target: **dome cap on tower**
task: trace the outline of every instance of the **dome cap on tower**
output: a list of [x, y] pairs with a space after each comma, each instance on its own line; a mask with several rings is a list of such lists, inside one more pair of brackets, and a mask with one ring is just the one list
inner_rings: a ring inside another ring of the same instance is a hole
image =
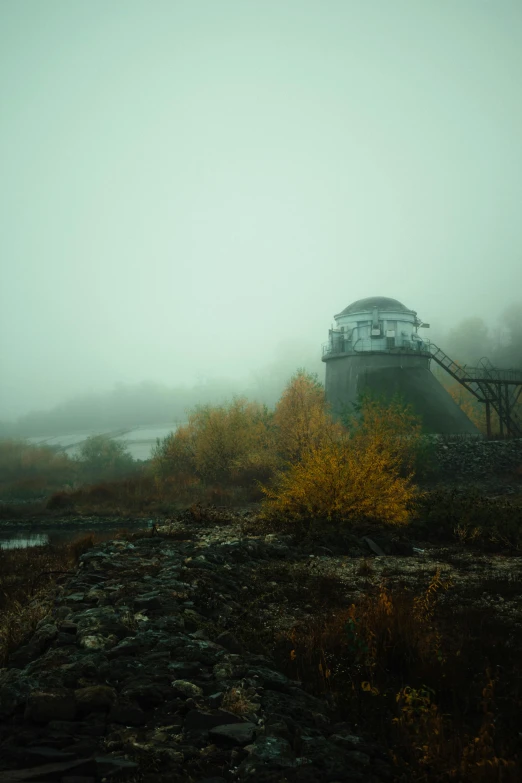
[[409, 313], [413, 312], [396, 299], [385, 297], [368, 297], [354, 302], [347, 306], [339, 315], [345, 315], [365, 311], [371, 311], [376, 309], [394, 312], [400, 312]]

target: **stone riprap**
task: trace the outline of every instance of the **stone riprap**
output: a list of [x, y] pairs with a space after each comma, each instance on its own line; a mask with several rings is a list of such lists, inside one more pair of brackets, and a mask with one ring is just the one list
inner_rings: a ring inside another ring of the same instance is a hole
[[457, 481], [472, 480], [494, 479], [500, 475], [508, 475], [522, 469], [522, 439], [517, 439], [493, 441], [461, 438], [449, 439], [435, 438], [430, 441], [432, 455], [428, 457], [437, 473], [446, 481], [453, 479]]
[[[276, 536], [258, 537], [241, 536], [229, 525], [176, 540], [158, 535], [129, 541], [117, 539], [97, 546], [82, 556], [76, 573], [59, 587], [52, 610], [40, 623], [32, 638], [11, 654], [8, 667], [0, 671], [0, 780], [4, 783], [27, 780], [80, 783], [109, 780], [225, 783], [229, 781], [279, 782], [389, 781], [393, 776], [384, 750], [332, 718], [329, 703], [308, 694], [302, 686], [275, 669], [272, 660], [245, 650], [230, 630], [253, 590], [251, 569], [263, 562], [310, 557]], [[369, 553], [369, 544], [362, 540], [354, 545], [354, 554]]]

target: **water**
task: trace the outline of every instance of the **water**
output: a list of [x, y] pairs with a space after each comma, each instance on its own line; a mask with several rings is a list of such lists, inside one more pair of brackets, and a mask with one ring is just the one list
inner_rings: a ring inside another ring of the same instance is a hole
[[6, 550], [19, 549], [39, 546], [43, 546], [49, 544], [50, 540], [49, 534], [45, 533], [36, 533], [25, 531], [26, 532], [12, 533], [4, 533], [0, 532], [0, 550]]
[[103, 434], [113, 439], [124, 443], [133, 458], [143, 460], [150, 459], [152, 450], [156, 444], [157, 439], [161, 440], [180, 426], [181, 422], [174, 422], [170, 424], [156, 425], [142, 425], [131, 429], [116, 431], [99, 431], [87, 433], [66, 434], [54, 436], [38, 437], [28, 437], [26, 440], [34, 445], [47, 445], [62, 449], [70, 456], [78, 456], [82, 443], [91, 435]]
[[112, 536], [123, 527], [136, 530], [150, 527], [152, 523], [146, 520], [140, 520], [139, 523], [120, 525], [113, 527], [98, 527], [91, 529], [84, 527], [71, 528], [63, 527], [52, 527], [36, 530], [29, 529], [14, 531], [12, 527], [0, 528], [0, 551], [7, 550], [20, 549], [62, 544], [72, 541], [77, 538], [92, 532]]

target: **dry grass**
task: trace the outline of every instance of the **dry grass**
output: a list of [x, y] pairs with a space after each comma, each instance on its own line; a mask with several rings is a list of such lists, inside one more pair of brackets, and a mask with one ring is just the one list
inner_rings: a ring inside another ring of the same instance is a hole
[[495, 679], [492, 675], [492, 661], [502, 661], [502, 690], [505, 695], [507, 683], [513, 688], [513, 699], [520, 701], [520, 686], [517, 682], [515, 661], [495, 653], [495, 646], [501, 644], [501, 638], [486, 631], [488, 618], [482, 617], [482, 631], [461, 625], [456, 627], [437, 613], [438, 595], [451, 587], [437, 571], [424, 592], [417, 596], [404, 591], [390, 591], [383, 581], [350, 608], [294, 631], [287, 640], [289, 661], [296, 675], [308, 682], [312, 680], [317, 691], [327, 691], [334, 697], [344, 717], [377, 733], [393, 752], [397, 767], [403, 770], [407, 780], [426, 781], [517, 781], [521, 772], [517, 753], [519, 742], [515, 728], [518, 721], [511, 722], [506, 714], [501, 721], [499, 705], [495, 703]]
[[365, 557], [361, 561], [357, 570], [357, 574], [361, 576], [373, 576], [374, 572], [374, 568], [370, 558]]
[[204, 485], [196, 479], [188, 480], [163, 479], [144, 475], [120, 481], [104, 482], [88, 486], [70, 492], [57, 492], [50, 497], [47, 503], [47, 510], [60, 513], [111, 516], [170, 516], [194, 504], [211, 505], [242, 506], [258, 498], [260, 493], [256, 488], [250, 490], [239, 487], [212, 485]]
[[225, 694], [222, 702], [221, 707], [237, 715], [247, 715], [256, 713], [260, 707], [260, 703], [252, 700], [256, 694], [255, 688], [251, 687], [245, 687], [241, 685], [229, 689]]
[[[374, 738], [387, 748], [399, 781], [406, 783], [515, 783], [522, 778], [522, 722], [520, 716], [522, 698], [518, 654], [522, 641], [522, 632], [506, 647], [507, 628], [494, 614], [478, 607], [482, 584], [477, 589], [477, 608], [458, 608], [459, 603], [446, 600], [460, 586], [452, 584], [437, 570], [425, 584], [414, 589], [367, 581], [362, 596], [348, 606], [342, 600], [347, 591], [335, 578], [315, 577], [303, 569], [297, 571], [278, 567], [264, 567], [253, 581], [256, 593], [233, 632], [246, 646], [274, 656], [280, 669], [317, 695], [327, 694], [337, 713], [337, 718]], [[311, 611], [287, 630], [289, 612], [306, 604]]]
[[496, 551], [502, 548], [513, 551], [522, 551], [522, 495], [489, 497], [477, 490], [460, 491], [456, 490], [437, 489], [426, 493], [421, 500], [419, 510], [419, 518], [412, 523], [412, 535], [419, 535], [425, 540], [453, 540], [464, 544], [477, 546], [486, 551]]
[[89, 533], [77, 537], [67, 544], [8, 550], [0, 550], [0, 667], [5, 666], [10, 652], [28, 639], [34, 631], [38, 622], [47, 615], [52, 606], [56, 586], [76, 565], [80, 556], [98, 542], [109, 537]]

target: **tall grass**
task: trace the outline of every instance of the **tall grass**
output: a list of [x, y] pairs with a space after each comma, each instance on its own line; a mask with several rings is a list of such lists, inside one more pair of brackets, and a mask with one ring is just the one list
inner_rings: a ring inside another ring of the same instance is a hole
[[28, 640], [39, 621], [49, 613], [52, 608], [56, 584], [75, 567], [81, 555], [97, 543], [110, 536], [89, 533], [79, 535], [69, 542], [63, 544], [15, 549], [0, 549], [0, 668], [6, 665], [10, 652]]

